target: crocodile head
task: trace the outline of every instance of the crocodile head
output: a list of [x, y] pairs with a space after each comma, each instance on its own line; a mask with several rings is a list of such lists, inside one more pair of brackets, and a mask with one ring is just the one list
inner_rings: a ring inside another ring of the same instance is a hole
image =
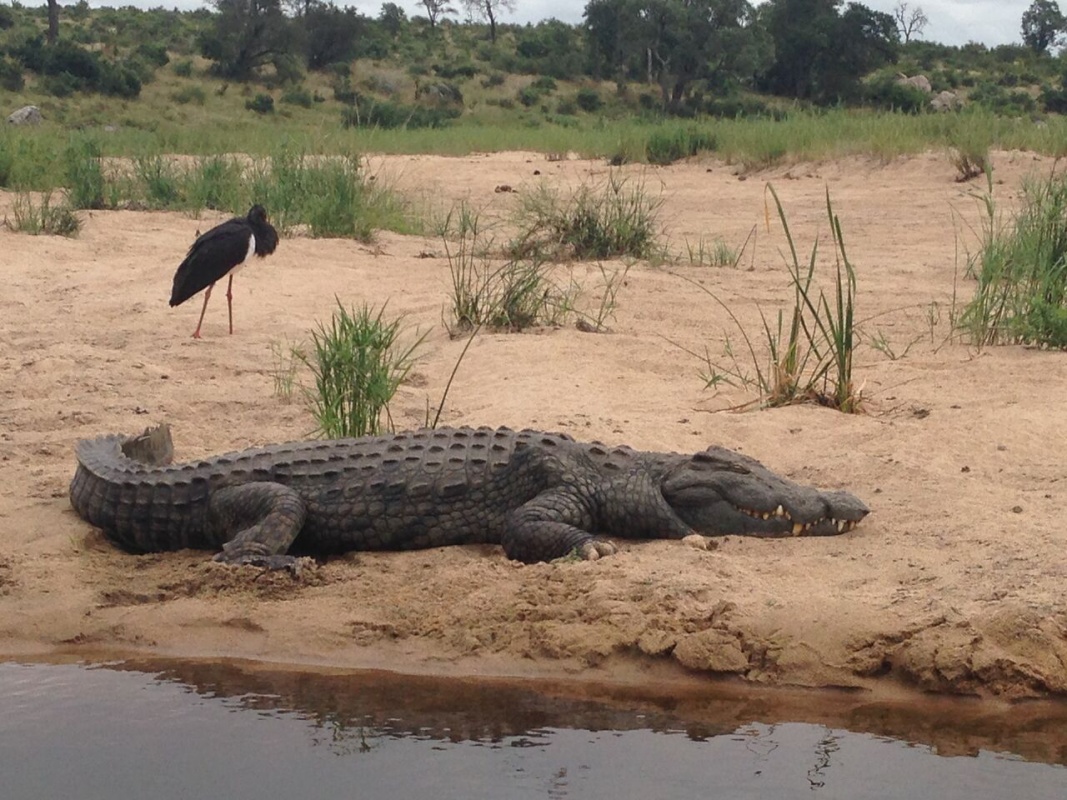
[[753, 536], [776, 537], [803, 535], [836, 535], [850, 530], [869, 513], [868, 506], [846, 490], [824, 491], [792, 482], [775, 474], [754, 459], [720, 447], [712, 447], [681, 462], [667, 472], [661, 483], [662, 493], [673, 510], [698, 533], [709, 535], [739, 534]]

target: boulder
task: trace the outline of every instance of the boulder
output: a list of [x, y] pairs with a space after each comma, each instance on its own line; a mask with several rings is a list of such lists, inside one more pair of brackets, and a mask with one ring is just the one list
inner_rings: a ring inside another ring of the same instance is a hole
[[39, 108], [33, 105], [29, 105], [21, 108], [9, 115], [7, 122], [17, 125], [23, 125], [27, 124], [36, 125], [42, 123], [42, 116]]
[[896, 82], [900, 85], [909, 86], [918, 89], [927, 94], [932, 93], [932, 87], [930, 82], [926, 76], [920, 75], [909, 77], [901, 73], [898, 77]]
[[959, 110], [963, 104], [961, 98], [955, 93], [948, 91], [942, 91], [932, 98], [930, 102], [930, 107], [935, 111], [943, 112]]

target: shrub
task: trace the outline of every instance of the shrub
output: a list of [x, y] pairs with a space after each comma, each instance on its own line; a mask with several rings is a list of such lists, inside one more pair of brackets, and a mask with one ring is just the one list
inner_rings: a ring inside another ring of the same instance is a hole
[[280, 98], [280, 102], [292, 105], [300, 106], [306, 108], [310, 108], [314, 102], [312, 93], [304, 86], [290, 88], [283, 92]]
[[417, 106], [410, 106], [384, 101], [366, 100], [342, 111], [342, 124], [343, 128], [362, 127], [376, 127], [385, 129], [404, 128], [437, 128], [447, 126], [453, 118], [460, 116], [460, 110], [453, 108], [429, 108]]
[[191, 77], [193, 70], [193, 62], [189, 59], [183, 59], [185, 60], [175, 62], [172, 67], [174, 74], [180, 77]]
[[864, 86], [863, 97], [867, 104], [877, 108], [899, 111], [907, 113], [916, 113], [926, 109], [929, 105], [929, 96], [924, 92], [916, 87], [899, 83], [895, 77], [888, 75], [884, 75]]
[[19, 65], [7, 57], [0, 55], [0, 87], [8, 91], [15, 92], [21, 91], [24, 87], [25, 82], [22, 70]]
[[549, 76], [540, 76], [530, 84], [531, 88], [547, 94], [556, 91], [557, 85], [556, 80]]
[[668, 165], [681, 159], [694, 156], [703, 151], [714, 151], [719, 146], [714, 135], [695, 128], [672, 127], [653, 131], [649, 136], [646, 146], [646, 158], [650, 164], [661, 165]]
[[202, 106], [206, 101], [206, 94], [203, 88], [197, 85], [184, 87], [171, 93], [170, 97], [175, 103], [182, 104], [193, 104]]
[[167, 51], [166, 45], [160, 42], [142, 42], [134, 51], [136, 55], [147, 63], [159, 67], [167, 65], [170, 60]]
[[263, 93], [257, 93], [254, 97], [245, 103], [245, 108], [258, 114], [268, 114], [274, 112], [274, 101], [271, 95]]
[[603, 106], [603, 101], [599, 93], [595, 89], [588, 87], [584, 87], [579, 89], [575, 97], [575, 101], [578, 107], [583, 111], [592, 113], [597, 111]]

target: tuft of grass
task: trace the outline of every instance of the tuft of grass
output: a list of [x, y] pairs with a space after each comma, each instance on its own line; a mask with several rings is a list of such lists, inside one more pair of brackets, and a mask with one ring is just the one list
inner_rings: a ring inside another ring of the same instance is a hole
[[562, 290], [551, 278], [549, 264], [535, 253], [527, 257], [512, 256], [502, 260], [492, 258], [492, 242], [484, 242], [479, 216], [464, 205], [459, 212], [465, 215], [458, 224], [445, 219], [444, 230], [456, 230], [455, 239], [443, 238], [452, 286], [450, 334], [454, 336], [483, 327], [512, 332], [518, 332], [536, 325], [559, 325], [573, 311], [573, 293]]
[[72, 209], [100, 209], [106, 207], [105, 196], [106, 184], [99, 145], [87, 138], [73, 138], [64, 152], [68, 189], [67, 200]]
[[300, 346], [289, 342], [283, 343], [276, 341], [271, 341], [270, 346], [272, 361], [271, 377], [273, 381], [274, 395], [287, 404], [291, 402], [294, 390], [297, 384], [297, 374], [298, 364], [305, 360], [304, 351]]
[[[596, 306], [589, 311], [582, 311], [573, 307], [573, 312], [578, 318], [576, 325], [581, 331], [596, 333], [608, 331], [607, 322], [614, 319], [618, 304], [616, 295], [626, 283], [629, 266], [610, 270], [601, 264], [599, 268], [601, 279]], [[582, 288], [575, 284], [572, 298], [568, 298], [571, 308]]]
[[179, 174], [170, 161], [158, 155], [137, 157], [134, 162], [134, 172], [144, 191], [145, 199], [149, 207], [160, 209], [178, 207], [181, 196]]
[[75, 237], [80, 229], [80, 221], [69, 204], [65, 200], [53, 205], [51, 192], [45, 192], [37, 203], [29, 193], [20, 192], [13, 202], [11, 218], [5, 216], [5, 224], [11, 231], [37, 235], [57, 235], [69, 237]]
[[581, 184], [568, 198], [544, 185], [521, 195], [518, 213], [518, 226], [522, 231], [509, 248], [513, 256], [533, 256], [546, 260], [573, 258], [578, 260], [605, 259], [627, 256], [639, 259], [648, 258], [654, 254], [658, 232], [658, 212], [663, 200], [650, 197], [641, 182], [632, 182], [613, 173], [600, 187]]
[[241, 187], [244, 172], [240, 163], [232, 157], [221, 155], [199, 157], [193, 166], [183, 175], [182, 184], [183, 206], [197, 215], [204, 209], [236, 211], [244, 206]]
[[294, 351], [301, 362], [309, 369], [314, 380], [314, 388], [308, 390], [309, 403], [320, 433], [327, 438], [356, 437], [381, 433], [384, 423], [392, 428], [389, 404], [400, 384], [406, 379], [416, 360], [416, 352], [428, 334], [419, 335], [410, 346], [401, 344], [402, 318], [389, 320], [385, 316], [385, 305], [375, 311], [365, 304], [359, 309], [347, 310], [338, 299], [338, 306], [328, 326], [321, 323], [311, 334], [311, 346], [308, 352]]
[[784, 209], [773, 187], [768, 183], [767, 190], [775, 204], [788, 243], [789, 257], [786, 261], [793, 290], [793, 303], [787, 314], [781, 309], [772, 320], [761, 309], [762, 337], [766, 343], [766, 357], [729, 306], [707, 288], [688, 278], [683, 278], [706, 293], [722, 307], [739, 331], [747, 355], [736, 353], [728, 335], [726, 341], [724, 366], [710, 356], [707, 350], [702, 354], [692, 353], [705, 362], [701, 377], [709, 388], [725, 383], [755, 388], [761, 406], [777, 406], [800, 402], [816, 402], [850, 414], [862, 410], [862, 397], [852, 380], [853, 353], [859, 342], [854, 312], [856, 285], [854, 270], [847, 256], [840, 221], [834, 213], [828, 189], [826, 195], [826, 205], [835, 255], [834, 289], [830, 297], [813, 285], [820, 243], [816, 240], [806, 263], [801, 262]]
[[745, 248], [735, 248], [730, 246], [719, 236], [710, 241], [703, 235], [695, 243], [685, 240], [686, 254], [686, 261], [693, 266], [708, 267], [737, 267]]
[[1024, 205], [1011, 221], [1005, 221], [998, 214], [993, 197], [992, 174], [987, 171], [987, 191], [979, 198], [983, 211], [980, 247], [967, 260], [967, 274], [977, 281], [974, 297], [964, 306], [957, 323], [977, 347], [1006, 343], [1026, 343], [1046, 347], [1067, 348], [1067, 175], [1052, 173], [1045, 179], [1028, 181], [1024, 186]]

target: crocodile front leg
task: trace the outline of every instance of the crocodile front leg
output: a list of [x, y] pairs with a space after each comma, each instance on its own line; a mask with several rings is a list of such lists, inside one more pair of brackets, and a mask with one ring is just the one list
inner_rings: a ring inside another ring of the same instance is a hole
[[547, 561], [574, 553], [587, 561], [616, 553], [615, 544], [591, 534], [595, 518], [589, 505], [591, 498], [588, 494], [568, 486], [554, 488], [542, 493], [508, 514], [501, 543], [508, 558], [528, 563]]
[[267, 482], [252, 482], [220, 489], [211, 494], [208, 511], [208, 527], [213, 538], [222, 545], [222, 551], [215, 557], [216, 561], [235, 565], [248, 564], [275, 569], [293, 569], [298, 559], [286, 553], [303, 526], [306, 516], [305, 502], [296, 491], [279, 483]]

